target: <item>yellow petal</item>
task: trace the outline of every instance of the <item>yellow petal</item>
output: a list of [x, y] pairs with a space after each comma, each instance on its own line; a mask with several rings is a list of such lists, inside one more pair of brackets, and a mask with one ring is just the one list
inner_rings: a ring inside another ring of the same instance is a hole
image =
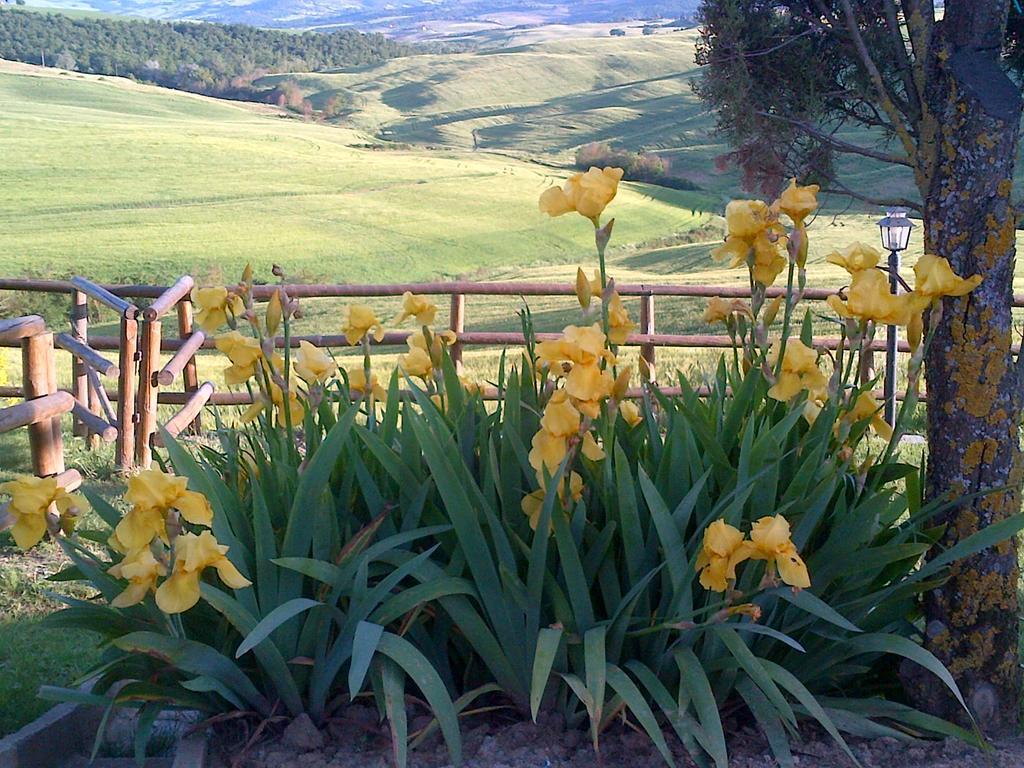
[[592, 298], [591, 285], [582, 268], [578, 268], [576, 279], [575, 289], [578, 300], [582, 308], [586, 309], [590, 306]]
[[115, 608], [125, 608], [136, 605], [144, 600], [150, 589], [150, 585], [145, 583], [137, 582], [131, 582], [124, 590], [111, 601], [111, 606]]
[[240, 589], [251, 586], [251, 581], [243, 576], [232, 562], [225, 557], [222, 557], [213, 564], [225, 585], [233, 589]]
[[184, 612], [195, 606], [200, 598], [199, 584], [200, 576], [199, 572], [176, 572], [163, 582], [156, 592], [156, 603], [160, 610], [167, 614], [176, 614]]
[[637, 404], [631, 400], [624, 400], [619, 403], [619, 413], [623, 419], [630, 427], [634, 427], [643, 421], [643, 417]]
[[283, 309], [280, 291], [276, 289], [271, 296], [266, 313], [266, 325], [268, 336], [275, 337], [281, 325], [283, 314]]
[[240, 418], [240, 422], [243, 424], [247, 424], [256, 420], [265, 409], [265, 404], [261, 399], [257, 399], [257, 401], [250, 405]]
[[542, 428], [552, 434], [562, 437], [566, 437], [574, 434], [580, 430], [580, 414], [573, 406], [569, 400], [568, 393], [564, 390], [557, 390], [545, 408], [541, 423]]
[[581, 452], [586, 458], [592, 461], [599, 461], [605, 458], [605, 452], [601, 446], [597, 443], [592, 433], [587, 431], [584, 436], [581, 446]]
[[803, 589], [809, 588], [811, 583], [806, 565], [794, 548], [789, 548], [778, 556], [775, 561], [782, 581], [791, 586]]
[[115, 529], [117, 540], [130, 550], [140, 549], [147, 546], [156, 538], [167, 541], [167, 535], [164, 514], [160, 509], [153, 507], [135, 507], [122, 517]]
[[28, 550], [40, 542], [46, 533], [46, 520], [44, 514], [33, 514], [29, 515], [17, 515], [17, 519], [11, 529], [11, 533], [18, 547], [24, 550]]
[[541, 213], [545, 213], [552, 217], [558, 217], [575, 210], [571, 202], [563, 190], [558, 187], [551, 187], [542, 194], [539, 200], [539, 209]]
[[207, 497], [196, 491], [185, 491], [176, 501], [174, 505], [184, 519], [192, 524], [210, 527], [212, 523], [213, 512]]

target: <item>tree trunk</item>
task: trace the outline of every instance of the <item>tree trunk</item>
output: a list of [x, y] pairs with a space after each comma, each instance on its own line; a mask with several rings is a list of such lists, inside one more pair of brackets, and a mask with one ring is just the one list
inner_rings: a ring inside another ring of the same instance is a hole
[[[935, 152], [922, 176], [926, 250], [947, 258], [959, 276], [982, 275], [985, 281], [966, 297], [944, 299], [943, 313], [926, 360], [929, 447], [927, 493], [930, 499], [962, 500], [942, 517], [947, 527], [941, 543], [943, 549], [988, 526], [1019, 512], [1022, 469], [1020, 442], [1021, 383], [1012, 355], [1012, 288], [1015, 254], [1016, 217], [1011, 196], [1021, 110], [1021, 94], [1000, 68], [999, 55], [1009, 0], [949, 0], [933, 41], [929, 101], [936, 131], [936, 143], [921, 150]], [[1018, 601], [1019, 569], [1015, 542], [1011, 539], [953, 565], [949, 581], [926, 596], [926, 646], [944, 662], [958, 682], [980, 726], [993, 733], [1015, 728], [1020, 700]], [[938, 681], [915, 674], [912, 686], [920, 704], [940, 716], [962, 719], [962, 712]]]

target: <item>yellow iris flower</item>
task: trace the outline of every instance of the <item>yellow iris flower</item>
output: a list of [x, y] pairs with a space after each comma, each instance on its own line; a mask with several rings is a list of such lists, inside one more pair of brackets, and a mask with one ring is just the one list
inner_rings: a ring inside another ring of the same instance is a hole
[[[270, 386], [270, 403], [274, 408], [275, 423], [279, 426], [287, 424], [284, 410], [285, 406], [285, 394], [282, 388], [277, 384], [272, 382]], [[288, 416], [293, 427], [302, 423], [305, 415], [305, 410], [298, 392], [294, 388], [290, 388], [287, 397]], [[259, 397], [246, 411], [241, 418], [242, 424], [247, 424], [257, 419], [266, 408], [268, 404], [264, 397]]]
[[200, 581], [203, 571], [210, 567], [215, 568], [224, 584], [233, 589], [240, 589], [250, 586], [251, 582], [241, 574], [226, 556], [229, 548], [219, 544], [213, 534], [207, 530], [198, 535], [185, 533], [177, 537], [174, 547], [174, 562], [171, 575], [156, 590], [156, 602], [161, 611], [168, 614], [182, 613], [193, 607], [200, 599]]
[[[364, 397], [367, 391], [366, 376], [365, 370], [361, 367], [355, 367], [347, 370], [350, 392]], [[386, 392], [379, 383], [377, 375], [371, 372], [370, 377], [370, 391], [376, 400], [383, 400], [386, 396]]]
[[372, 337], [379, 343], [384, 337], [384, 328], [371, 308], [362, 304], [351, 304], [344, 307], [342, 311], [342, 332], [351, 346], [359, 343], [372, 332]]
[[297, 375], [309, 384], [316, 383], [322, 383], [333, 376], [337, 369], [337, 365], [330, 355], [303, 339], [300, 343], [294, 366]]
[[728, 590], [729, 581], [736, 580], [736, 567], [750, 556], [750, 549], [743, 534], [740, 530], [720, 519], [713, 522], [705, 529], [702, 546], [694, 567], [699, 574], [700, 583], [706, 589], [719, 592]]
[[770, 570], [777, 568], [782, 581], [791, 586], [803, 589], [810, 587], [810, 580], [807, 568], [797, 551], [790, 537], [790, 525], [782, 515], [761, 517], [753, 524], [750, 538], [752, 546], [748, 552], [751, 559], [768, 561]]
[[702, 319], [706, 323], [728, 322], [734, 315], [739, 314], [752, 318], [752, 311], [748, 303], [740, 299], [724, 299], [720, 297], [714, 297], [709, 300]]
[[[771, 398], [786, 402], [805, 390], [809, 391], [812, 399], [819, 399], [824, 396], [827, 385], [827, 379], [817, 366], [817, 352], [803, 344], [799, 339], [789, 338], [787, 344], [777, 382], [767, 393]], [[778, 360], [778, 351], [774, 350], [769, 359], [773, 368]]]
[[630, 320], [628, 314], [618, 293], [614, 291], [608, 303], [609, 341], [617, 345], [624, 344], [637, 325]]
[[176, 509], [184, 520], [192, 524], [209, 527], [212, 523], [213, 511], [207, 498], [199, 492], [187, 490], [188, 478], [171, 475], [156, 469], [142, 471], [130, 478], [124, 498], [133, 505], [131, 510], [124, 516], [115, 528], [114, 538], [129, 551], [147, 547], [157, 537], [165, 543], [169, 541], [166, 528], [166, 515], [172, 509]]
[[589, 365], [596, 364], [602, 357], [612, 364], [615, 358], [606, 347], [606, 339], [599, 322], [589, 326], [568, 326], [564, 328], [562, 338], [554, 341], [544, 341], [537, 345], [537, 353], [541, 361], [550, 364], [566, 361], [576, 364]]
[[977, 274], [967, 278], [962, 278], [954, 273], [947, 259], [925, 253], [914, 266], [915, 278], [915, 293], [932, 300], [946, 296], [963, 296], [975, 289], [983, 280], [982, 276]]
[[215, 332], [228, 323], [229, 313], [233, 316], [240, 316], [245, 310], [244, 305], [241, 298], [230, 292], [224, 287], [196, 287], [191, 290], [190, 298], [195, 310], [195, 321], [207, 334]]
[[[842, 416], [842, 420], [852, 425], [870, 418], [870, 426], [877, 434], [887, 440], [891, 439], [893, 435], [893, 429], [884, 419], [881, 410], [882, 406], [871, 392], [863, 392], [858, 395], [849, 411]], [[836, 427], [837, 432], [840, 425], [837, 422]]]
[[6, 507], [9, 522], [4, 524], [3, 508], [0, 508], [0, 530], [9, 525], [15, 542], [19, 548], [26, 550], [36, 545], [44, 536], [47, 530], [47, 515], [51, 505], [55, 505], [61, 527], [68, 533], [72, 530], [78, 514], [87, 510], [89, 505], [81, 495], [68, 493], [53, 477], [45, 478], [23, 476], [0, 485], [0, 493], [10, 495], [10, 500]]
[[584, 457], [592, 461], [599, 461], [605, 458], [606, 454], [601, 444], [599, 444], [592, 433], [588, 431], [584, 434], [580, 448]]
[[264, 357], [259, 340], [253, 337], [244, 335], [237, 330], [233, 330], [216, 337], [215, 342], [216, 348], [227, 356], [232, 365], [224, 370], [225, 382], [229, 385], [236, 385], [244, 383], [255, 374], [257, 364]]
[[580, 414], [572, 404], [567, 393], [563, 388], [553, 394], [545, 408], [540, 424], [541, 428], [552, 434], [562, 437], [568, 437], [579, 432], [581, 421]]
[[816, 196], [820, 189], [819, 185], [799, 186], [794, 177], [773, 206], [782, 213], [786, 214], [797, 227], [802, 227], [806, 218], [818, 208], [818, 202]]
[[268, 336], [275, 337], [281, 325], [283, 317], [283, 306], [280, 290], [275, 290], [269, 300], [265, 318], [265, 323]]
[[830, 296], [826, 301], [830, 308], [842, 317], [855, 317], [860, 319], [873, 321], [877, 324], [905, 326], [926, 307], [930, 300], [915, 292], [897, 295], [891, 294], [888, 277], [882, 272], [873, 268], [852, 273], [852, 278], [845, 304], [839, 296]]
[[856, 241], [842, 249], [834, 251], [826, 257], [827, 261], [843, 268], [852, 275], [867, 270], [873, 270], [879, 263], [882, 255], [880, 250]]
[[566, 437], [540, 429], [532, 439], [529, 461], [532, 467], [536, 471], [540, 482], [542, 482], [545, 467], [549, 474], [554, 474], [566, 456], [568, 448], [568, 442]]
[[[521, 509], [528, 518], [531, 529], [536, 531], [542, 512], [545, 495], [545, 491], [541, 489], [528, 494], [521, 501]], [[571, 472], [569, 482], [569, 498], [574, 502], [582, 498], [583, 487], [583, 479], [577, 472]], [[565, 482], [558, 484], [558, 497], [564, 507], [566, 500], [566, 493]], [[553, 530], [553, 525], [549, 530]]]
[[572, 212], [576, 212], [592, 221], [595, 226], [599, 226], [600, 218], [605, 209], [617, 195], [618, 187], [624, 173], [623, 169], [609, 167], [601, 169], [591, 167], [586, 173], [577, 173], [570, 177], [561, 188], [553, 187], [545, 191], [541, 196], [539, 202], [540, 211], [552, 217], [557, 217]]
[[565, 390], [571, 396], [576, 407], [580, 412], [592, 418], [597, 418], [600, 414], [600, 403], [611, 395], [614, 388], [614, 380], [609, 370], [601, 370], [597, 363], [591, 364], [575, 364], [566, 377]]
[[639, 406], [631, 400], [622, 400], [618, 406], [620, 415], [623, 419], [630, 427], [634, 427], [641, 423], [643, 419]]
[[166, 574], [166, 567], [156, 559], [150, 547], [146, 546], [131, 551], [118, 563], [108, 569], [108, 573], [116, 578], [127, 580], [129, 585], [110, 602], [114, 608], [126, 608], [140, 603], [150, 591], [155, 590], [157, 580]]
[[437, 312], [437, 306], [425, 297], [416, 295], [408, 291], [403, 294], [403, 311], [395, 320], [396, 325], [400, 324], [410, 317], [415, 317], [418, 325], [427, 326], [434, 324]]
[[766, 203], [756, 200], [733, 200], [726, 207], [727, 236], [725, 243], [711, 251], [712, 258], [721, 261], [728, 260], [730, 268], [748, 265], [755, 281], [766, 286], [772, 285], [778, 276], [785, 268], [786, 260], [779, 251], [779, 243], [782, 237], [777, 231], [777, 226], [773, 221], [772, 211]]

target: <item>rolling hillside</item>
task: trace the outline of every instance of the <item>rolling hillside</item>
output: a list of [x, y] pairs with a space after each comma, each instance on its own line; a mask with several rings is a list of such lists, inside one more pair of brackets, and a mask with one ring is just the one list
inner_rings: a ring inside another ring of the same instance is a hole
[[[314, 104], [321, 105], [333, 98], [348, 110], [340, 122], [390, 141], [502, 152], [559, 164], [571, 163], [575, 148], [590, 142], [607, 141], [631, 149], [654, 150], [670, 161], [674, 172], [694, 182], [721, 201], [739, 191], [739, 175], [716, 170], [716, 158], [727, 150], [714, 133], [714, 119], [690, 88], [700, 71], [693, 59], [698, 32], [690, 29], [642, 37], [564, 38], [467, 53], [403, 57], [374, 66], [333, 73], [275, 75], [259, 82], [268, 86], [292, 79]], [[880, 195], [912, 192], [911, 174], [868, 160], [839, 158], [838, 166], [847, 184]], [[858, 133], [842, 137], [872, 144], [873, 137]], [[847, 210], [847, 199], [833, 200], [833, 210]]]
[[[548, 221], [536, 211], [537, 195], [563, 174], [536, 165], [494, 155], [453, 151], [375, 151], [366, 147], [373, 142], [358, 131], [286, 119], [273, 109], [194, 96], [109, 78], [60, 74], [23, 65], [0, 66], [0, 132], [5, 146], [0, 185], [7, 193], [0, 200], [0, 275], [85, 273], [99, 279], [162, 280], [182, 272], [236, 274], [248, 260], [267, 273], [272, 262], [283, 263], [293, 275], [342, 281], [389, 281], [472, 274], [495, 267], [571, 261], [589, 250], [585, 228]], [[706, 203], [699, 196], [628, 184], [617, 206], [622, 222], [615, 235], [618, 244], [637, 243], [690, 230], [703, 218], [690, 212]]]

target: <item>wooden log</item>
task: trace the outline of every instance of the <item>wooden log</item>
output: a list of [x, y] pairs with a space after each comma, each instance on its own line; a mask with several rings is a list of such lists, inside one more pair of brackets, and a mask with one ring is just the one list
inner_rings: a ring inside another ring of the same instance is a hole
[[189, 276], [183, 276], [164, 292], [148, 307], [143, 310], [143, 318], [147, 321], [153, 321], [159, 319], [177, 305], [192, 289], [195, 281]]
[[158, 384], [156, 380], [157, 368], [160, 359], [161, 321], [156, 320], [142, 322], [139, 338], [139, 373], [136, 410], [137, 414], [137, 421], [135, 445], [136, 464], [143, 469], [148, 469], [152, 460], [152, 437], [156, 430]]
[[[254, 400], [245, 392], [214, 392], [207, 403], [207, 407], [230, 407], [250, 405]], [[160, 392], [157, 399], [161, 405], [175, 405], [182, 406], [187, 403], [191, 395], [179, 392]], [[14, 386], [0, 386], [0, 398], [21, 396], [22, 388]], [[656, 387], [668, 396], [680, 395], [679, 387]], [[493, 388], [484, 388], [484, 400], [492, 400], [497, 399], [497, 390]], [[640, 388], [631, 388], [628, 393], [628, 397], [639, 397], [643, 394]], [[926, 393], [922, 393], [919, 398], [922, 403], [927, 401]], [[899, 400], [905, 399], [905, 393], [901, 392], [896, 395]], [[108, 396], [116, 401], [116, 393], [109, 391]], [[698, 395], [702, 391], [698, 388]], [[881, 397], [880, 391], [877, 395]]]
[[[85, 293], [75, 290], [71, 296], [71, 308], [70, 319], [72, 335], [78, 342], [87, 345], [88, 329], [88, 298]], [[72, 357], [73, 394], [78, 402], [89, 403], [89, 392], [88, 379], [85, 365], [79, 357]], [[87, 447], [91, 447], [90, 442], [90, 436], [83, 422], [76, 415], [73, 421], [73, 435], [87, 438]]]
[[[214, 393], [214, 385], [210, 382], [206, 382], [196, 390], [182, 408], [170, 419], [165, 423], [164, 428], [172, 437], [176, 437], [187, 429], [208, 402]], [[160, 432], [153, 437], [154, 446], [162, 447], [163, 443]]]
[[450, 354], [457, 372], [460, 376], [463, 371], [463, 344], [460, 340], [465, 330], [465, 294], [452, 294], [450, 308], [450, 321], [449, 328], [456, 334], [457, 342], [450, 347]]
[[[660, 347], [724, 349], [730, 347], [732, 343], [728, 336], [702, 335], [646, 334], [633, 334], [623, 346], [639, 346], [649, 342]], [[525, 343], [523, 334], [518, 332], [465, 332], [461, 340], [465, 346], [497, 346], [520, 345]], [[321, 347], [351, 347], [343, 335], [299, 335], [291, 337], [291, 347], [296, 348], [304, 340]], [[109, 336], [92, 336], [89, 343], [93, 349], [107, 351], [120, 349], [118, 338]], [[405, 346], [409, 332], [388, 332], [381, 343], [372, 342], [374, 346]], [[176, 352], [185, 343], [182, 339], [166, 338], [161, 341], [161, 350], [165, 352]], [[833, 350], [838, 348], [839, 338], [816, 337], [814, 341], [815, 346]], [[560, 334], [538, 333], [538, 341], [558, 338]], [[874, 340], [872, 348], [876, 351], [885, 351], [884, 340]], [[215, 349], [214, 339], [207, 338], [202, 345], [203, 350]], [[910, 353], [909, 345], [904, 341], [900, 341], [899, 352]], [[1012, 351], [1017, 355], [1021, 348], [1021, 344], [1013, 344]], [[275, 341], [278, 347], [284, 347], [283, 338], [279, 337]], [[0, 343], [0, 347], [17, 345]]]
[[118, 432], [118, 428], [100, 417], [90, 412], [87, 406], [76, 399], [72, 412], [81, 422], [88, 431], [88, 433], [96, 435], [104, 442], [111, 443], [116, 440]]
[[41, 316], [30, 315], [11, 319], [0, 320], [0, 340], [11, 346], [20, 346], [20, 342], [25, 338], [46, 332], [45, 320]]
[[76, 358], [82, 361], [102, 375], [109, 378], [116, 378], [119, 374], [119, 368], [117, 364], [107, 359], [86, 344], [76, 339], [69, 334], [61, 333], [54, 338], [57, 346], [69, 352]]
[[[57, 393], [57, 389], [53, 334], [48, 332], [25, 338], [22, 343], [23, 389], [27, 403], [39, 398], [45, 398]], [[48, 416], [41, 416], [29, 425], [29, 436], [34, 471], [37, 476], [50, 476], [64, 471], [62, 434], [60, 416], [73, 408], [73, 397], [71, 406], [62, 411], [55, 411]]]
[[[510, 295], [568, 296], [575, 294], [574, 286], [569, 283], [533, 282], [490, 282], [455, 281], [426, 283], [358, 285], [340, 284], [265, 286], [254, 286], [254, 296], [267, 301], [272, 292], [283, 288], [291, 298], [329, 298], [399, 296], [406, 291], [423, 294]], [[640, 296], [649, 292], [656, 296], [750, 298], [750, 288], [741, 286], [617, 284], [616, 289], [622, 296]], [[0, 278], [0, 290], [52, 293], [70, 293], [79, 288], [71, 281]], [[121, 297], [157, 299], [167, 290], [166, 286], [130, 284], [97, 286], [116, 298]], [[837, 292], [838, 288], [808, 288], [803, 298], [821, 301]], [[766, 292], [769, 299], [784, 294], [784, 287], [772, 287]], [[1014, 294], [1013, 307], [1024, 308], [1024, 294]]]
[[[202, 347], [206, 339], [205, 333], [201, 330], [195, 332], [185, 340], [183, 344], [173, 356], [156, 375], [156, 380], [159, 385], [166, 386], [173, 384], [178, 375], [187, 369], [190, 363], [192, 364], [192, 373], [195, 374], [194, 356]], [[190, 391], [186, 380], [186, 391]], [[191, 391], [195, 391], [196, 387], [193, 387]]]
[[[90, 397], [90, 411], [98, 415], [97, 406], [105, 416], [107, 421], [114, 424], [118, 424], [118, 418], [115, 414], [111, 403], [111, 399], [102, 384], [97, 374], [93, 369], [86, 367], [87, 376], [89, 381]], [[95, 399], [95, 407], [92, 401]]]
[[[198, 343], [200, 348], [207, 338], [205, 332], [195, 330], [193, 313], [194, 309], [193, 304], [188, 298], [178, 303], [178, 325], [179, 337], [183, 343], [183, 347], [187, 346], [194, 333], [203, 337]], [[195, 392], [198, 388], [198, 375], [195, 351], [189, 357], [182, 372], [184, 383], [184, 389], [186, 393]], [[202, 433], [202, 416], [201, 411], [196, 415], [190, 428], [192, 433], [198, 435]]]
[[105, 288], [81, 277], [73, 277], [70, 282], [73, 288], [82, 292], [113, 310], [124, 318], [130, 313], [134, 314], [135, 306], [126, 300], [115, 295]]
[[[60, 391], [55, 393], [27, 400], [12, 406], [0, 410], [0, 434], [24, 427], [43, 427], [47, 436], [51, 434], [49, 429], [52, 420], [72, 411], [76, 402], [70, 392]], [[57, 474], [57, 472], [46, 472], [43, 476]], [[56, 466], [56, 462], [52, 462], [46, 469]], [[34, 467], [38, 475], [38, 467]]]
[[[655, 336], [655, 318], [654, 295], [650, 293], [640, 296], [640, 308], [639, 329], [641, 334], [650, 337]], [[650, 371], [650, 380], [653, 384], [656, 379], [656, 344], [648, 342], [641, 345], [640, 356], [646, 363]]]
[[83, 480], [81, 474], [76, 469], [70, 469], [58, 474], [55, 478], [57, 485], [68, 492], [72, 492], [81, 487]]
[[135, 431], [135, 402], [137, 374], [136, 368], [137, 362], [138, 324], [134, 316], [130, 317], [126, 314], [121, 320], [119, 341], [120, 357], [117, 398], [118, 402], [117, 416], [118, 436], [115, 452], [115, 464], [124, 472], [130, 471], [134, 465]]

